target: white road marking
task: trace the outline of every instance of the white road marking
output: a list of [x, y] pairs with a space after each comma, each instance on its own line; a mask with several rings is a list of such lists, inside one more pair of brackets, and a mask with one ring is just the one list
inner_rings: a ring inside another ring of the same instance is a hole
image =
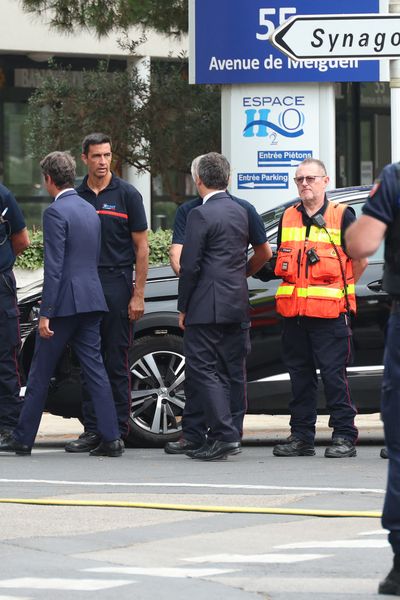
[[285, 486], [258, 485], [244, 484], [220, 484], [168, 482], [159, 483], [157, 482], [132, 482], [86, 481], [53, 480], [37, 479], [5, 479], [0, 479], [0, 483], [20, 483], [62, 485], [96, 487], [132, 487], [137, 488], [141, 487], [172, 488], [200, 488], [232, 490], [277, 491], [330, 492], [367, 493], [384, 494], [386, 490], [377, 488], [357, 488], [325, 487]]
[[159, 567], [161, 568], [133, 567], [100, 567], [98, 568], [94, 568], [84, 569], [85, 572], [110, 573], [132, 575], [141, 575], [159, 577], [182, 578], [194, 578], [207, 577], [224, 574], [236, 572], [236, 569], [215, 569], [175, 568]]
[[258, 563], [262, 564], [273, 563], [280, 563], [284, 564], [308, 561], [330, 557], [332, 555], [312, 554], [272, 554], [247, 555], [237, 554], [220, 554], [203, 556], [181, 559], [185, 561], [196, 563]]
[[321, 549], [344, 548], [383, 548], [389, 546], [389, 544], [386, 540], [378, 539], [366, 539], [362, 540], [345, 540], [323, 541], [317, 541], [293, 543], [275, 546], [278, 549], [312, 549], [317, 548]]
[[389, 531], [385, 529], [380, 529], [378, 530], [370, 531], [366, 532], [362, 532], [357, 535], [363, 536], [376, 535], [388, 535]]
[[78, 591], [97, 591], [130, 584], [138, 582], [131, 580], [89, 579], [46, 578], [34, 578], [26, 577], [4, 580], [0, 580], [0, 588], [17, 589], [69, 590]]
[[27, 596], [22, 597], [18, 596], [10, 596], [0, 595], [0, 600], [31, 600], [31, 597], [25, 597]]

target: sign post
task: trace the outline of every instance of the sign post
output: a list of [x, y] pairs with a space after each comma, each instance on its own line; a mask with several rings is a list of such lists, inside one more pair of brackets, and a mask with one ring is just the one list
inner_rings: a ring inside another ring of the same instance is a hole
[[335, 82], [351, 82], [388, 81], [388, 61], [354, 58], [347, 53], [340, 58], [333, 56], [301, 59], [283, 54], [270, 42], [271, 34], [290, 18], [301, 16], [313, 17], [317, 7], [328, 18], [339, 18], [349, 11], [354, 15], [363, 14], [376, 18], [379, 13], [389, 10], [387, 0], [329, 0], [319, 4], [312, 0], [221, 0], [189, 0], [190, 43], [189, 76], [191, 83], [208, 84], [222, 84], [222, 151], [230, 160], [233, 174], [231, 192], [253, 203], [259, 212], [272, 208], [296, 195], [297, 191], [293, 179], [297, 165], [306, 157], [319, 158], [325, 162], [331, 179], [331, 185], [335, 187], [336, 150], [335, 127]]

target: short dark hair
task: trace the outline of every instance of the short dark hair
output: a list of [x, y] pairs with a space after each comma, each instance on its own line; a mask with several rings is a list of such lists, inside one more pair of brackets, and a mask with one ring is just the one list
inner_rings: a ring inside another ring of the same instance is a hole
[[50, 176], [57, 188], [62, 189], [69, 187], [74, 187], [76, 174], [76, 164], [72, 155], [68, 152], [55, 151], [47, 155], [40, 163], [41, 168], [44, 175]]
[[98, 133], [92, 133], [87, 135], [84, 139], [82, 143], [82, 154], [88, 156], [89, 149], [91, 145], [97, 145], [107, 143], [112, 147], [111, 137], [106, 134], [101, 133], [97, 132]]
[[218, 190], [225, 190], [228, 186], [230, 174], [230, 165], [225, 156], [216, 152], [211, 152], [202, 156], [198, 164], [197, 171], [198, 176], [204, 185], [208, 188]]

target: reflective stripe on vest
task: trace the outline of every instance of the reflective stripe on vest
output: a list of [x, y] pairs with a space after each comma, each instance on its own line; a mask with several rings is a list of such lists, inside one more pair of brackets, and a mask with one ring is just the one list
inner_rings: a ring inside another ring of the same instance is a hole
[[[324, 215], [327, 230], [312, 225], [306, 238], [307, 228], [303, 225], [302, 214], [295, 206], [288, 208], [283, 215], [281, 231], [281, 242], [278, 252], [275, 273], [284, 279], [276, 292], [277, 311], [285, 317], [302, 316], [329, 318], [334, 318], [347, 310], [347, 304], [354, 313], [356, 309], [354, 279], [351, 261], [341, 247], [341, 224], [347, 205], [329, 202]], [[306, 253], [312, 248], [319, 258], [316, 262], [310, 263]], [[341, 260], [347, 284], [347, 302], [340, 265]], [[333, 246], [332, 241], [336, 245], [337, 253]]]
[[[281, 296], [291, 296], [296, 288], [297, 296], [304, 298], [315, 296], [323, 298], [338, 298], [340, 299], [344, 297], [344, 289], [340, 288], [332, 288], [324, 286], [310, 286], [306, 288], [299, 288], [295, 286], [281, 285], [278, 289], [276, 293], [276, 297]], [[348, 294], [354, 294], [355, 290], [354, 284], [351, 284], [347, 286], [348, 288]]]

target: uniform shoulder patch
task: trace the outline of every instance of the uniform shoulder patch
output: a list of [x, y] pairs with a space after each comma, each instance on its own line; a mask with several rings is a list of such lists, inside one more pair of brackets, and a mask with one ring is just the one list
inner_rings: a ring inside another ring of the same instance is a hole
[[379, 188], [380, 186], [381, 181], [379, 179], [377, 180], [376, 180], [369, 194], [369, 198], [372, 198], [375, 194]]

